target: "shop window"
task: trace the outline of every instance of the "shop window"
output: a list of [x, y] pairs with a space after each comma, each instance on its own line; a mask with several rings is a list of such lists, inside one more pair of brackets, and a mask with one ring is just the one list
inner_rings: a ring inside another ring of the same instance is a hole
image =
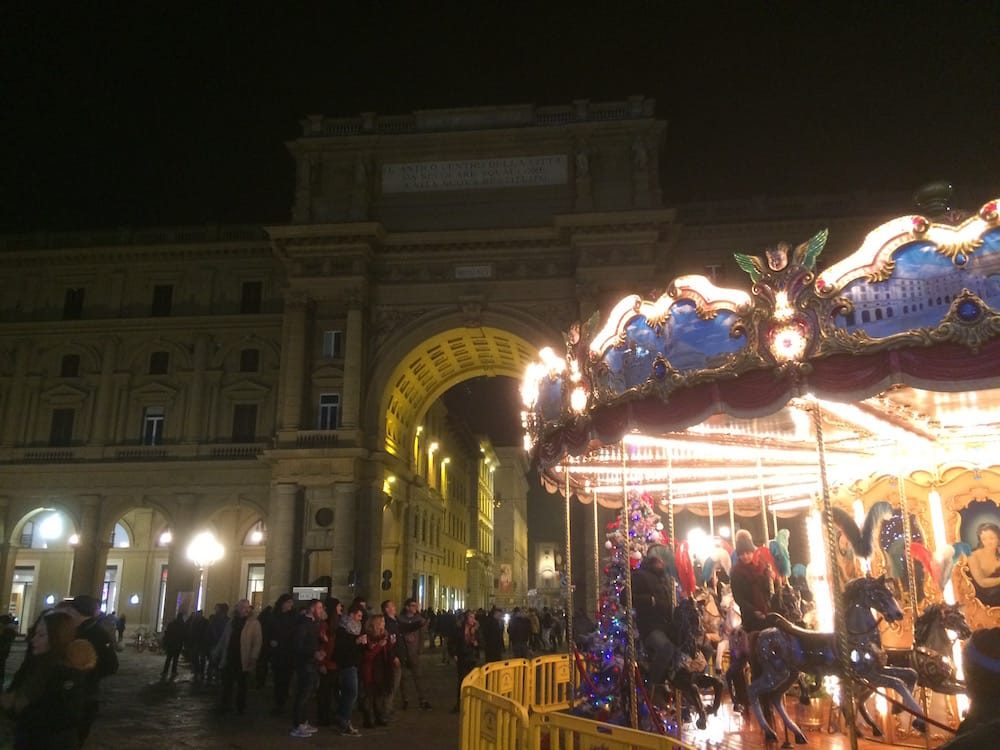
[[49, 442], [50, 446], [69, 446], [73, 438], [73, 431], [75, 415], [75, 410], [71, 408], [57, 408], [52, 411]]
[[79, 355], [73, 354], [63, 355], [61, 360], [60, 373], [60, 377], [67, 378], [79, 377], [80, 363], [80, 359]]
[[142, 436], [142, 444], [149, 446], [162, 444], [165, 421], [165, 414], [163, 406], [150, 406], [145, 408], [143, 413]]
[[233, 412], [232, 442], [237, 443], [241, 443], [254, 442], [256, 437], [257, 404], [235, 404]]
[[154, 285], [153, 292], [151, 310], [151, 316], [158, 317], [169, 316], [171, 312], [173, 287], [172, 285]]
[[240, 365], [239, 370], [243, 373], [256, 373], [259, 369], [259, 365], [260, 353], [258, 349], [242, 349], [240, 355]]
[[241, 293], [240, 314], [256, 314], [261, 312], [262, 302], [262, 281], [247, 281], [242, 283]]
[[334, 430], [339, 428], [339, 422], [340, 394], [333, 393], [320, 395], [318, 418], [318, 429], [323, 430]]
[[165, 351], [156, 351], [151, 353], [149, 363], [149, 375], [163, 375], [167, 374], [169, 366], [169, 353]]

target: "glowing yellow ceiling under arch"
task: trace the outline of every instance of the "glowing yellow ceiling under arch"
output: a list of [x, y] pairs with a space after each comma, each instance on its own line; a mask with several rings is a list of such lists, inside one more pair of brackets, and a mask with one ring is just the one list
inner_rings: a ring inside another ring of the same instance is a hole
[[415, 429], [431, 404], [453, 385], [477, 376], [507, 376], [520, 379], [529, 363], [538, 358], [537, 349], [520, 337], [507, 331], [490, 327], [451, 329], [427, 339], [401, 359], [390, 377], [382, 400], [385, 417], [385, 447], [387, 452], [405, 458]]

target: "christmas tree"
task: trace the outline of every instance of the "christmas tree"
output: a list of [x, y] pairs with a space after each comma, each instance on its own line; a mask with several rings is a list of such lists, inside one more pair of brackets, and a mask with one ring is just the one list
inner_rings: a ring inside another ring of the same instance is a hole
[[[641, 686], [625, 678], [630, 627], [636, 642], [636, 652], [641, 652], [633, 615], [627, 611], [625, 593], [627, 571], [636, 568], [652, 545], [666, 545], [667, 550], [671, 549], [659, 516], [653, 511], [653, 497], [633, 490], [628, 493], [628, 526], [626, 531], [621, 518], [607, 525], [606, 553], [596, 631], [589, 636], [586, 649], [582, 655], [586, 675], [582, 680], [581, 689], [584, 699], [576, 709], [577, 714], [601, 721], [625, 725], [630, 723], [630, 701], [639, 695], [637, 709], [640, 729], [663, 732], [663, 725], [655, 726], [658, 719], [651, 714]], [[668, 570], [674, 567], [668, 563]]]

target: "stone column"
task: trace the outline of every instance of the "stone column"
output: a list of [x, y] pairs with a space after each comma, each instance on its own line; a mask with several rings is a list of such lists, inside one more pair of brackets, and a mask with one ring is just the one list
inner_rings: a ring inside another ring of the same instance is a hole
[[74, 550], [72, 571], [70, 582], [70, 595], [87, 594], [98, 597], [100, 593], [100, 586], [103, 582], [103, 574], [107, 558], [107, 544], [103, 544], [103, 563], [98, 559], [102, 557], [102, 548], [100, 536], [100, 514], [102, 497], [98, 495], [83, 495], [79, 497], [81, 504], [80, 508], [79, 541]]
[[17, 552], [17, 547], [9, 542], [9, 537], [13, 530], [7, 516], [9, 500], [6, 496], [0, 496], [0, 521], [2, 521], [2, 528], [0, 528], [0, 613], [4, 614], [8, 612], [10, 603], [13, 577]]
[[294, 483], [276, 483], [271, 488], [267, 520], [266, 556], [265, 561], [265, 590], [268, 602], [274, 602], [282, 593], [291, 592], [295, 570], [292, 557], [296, 554], [295, 533], [295, 525], [298, 514], [299, 486]]
[[369, 484], [365, 484], [360, 490], [358, 513], [358, 542], [356, 546], [355, 567], [360, 573], [358, 593], [367, 596], [370, 601], [375, 599], [380, 591], [381, 573], [383, 566], [383, 515], [387, 498], [382, 489], [381, 481], [377, 480]]
[[15, 362], [14, 371], [7, 399], [3, 422], [2, 441], [3, 446], [13, 446], [18, 440], [18, 432], [22, 425], [22, 417], [24, 413], [24, 383], [27, 360], [30, 353], [30, 347], [28, 343], [23, 342], [18, 344], [14, 353]]
[[[191, 607], [195, 606], [195, 599], [197, 595], [198, 573], [193, 563], [186, 558], [187, 547], [193, 536], [195, 507], [197, 496], [186, 493], [175, 495], [176, 509], [171, 527], [172, 538], [168, 559], [168, 575], [164, 607], [164, 623], [168, 623], [176, 616], [178, 609], [178, 595], [183, 592], [191, 592]], [[211, 603], [207, 603], [206, 609], [211, 609]]]
[[114, 379], [115, 363], [118, 347], [118, 340], [113, 337], [106, 341], [103, 350], [101, 372], [97, 392], [91, 432], [91, 442], [97, 445], [107, 444], [108, 436], [111, 431], [110, 418], [111, 407], [114, 394]]
[[285, 300], [282, 334], [279, 388], [278, 422], [279, 442], [293, 442], [302, 422], [303, 388], [305, 377], [304, 367], [307, 348], [307, 313], [308, 301], [304, 294], [288, 293]]
[[352, 300], [347, 315], [344, 367], [341, 426], [345, 429], [357, 429], [359, 425], [363, 383], [363, 315], [360, 301]]
[[187, 443], [197, 443], [204, 437], [205, 425], [205, 416], [203, 407], [204, 379], [207, 363], [210, 338], [207, 334], [199, 334], [195, 340], [193, 358], [193, 370], [190, 381], [187, 413], [184, 425], [182, 440]]
[[[332, 588], [333, 595], [349, 601], [358, 594], [373, 595], [358, 588], [366, 584], [368, 573], [360, 567], [355, 553], [357, 549], [363, 546], [369, 533], [368, 529], [362, 530], [358, 523], [358, 501], [359, 489], [356, 483], [335, 483], [333, 492], [334, 516], [332, 559], [332, 569], [335, 573]], [[359, 587], [352, 589], [346, 586], [347, 577], [352, 570], [359, 574]], [[362, 535], [361, 544], [356, 544]]]

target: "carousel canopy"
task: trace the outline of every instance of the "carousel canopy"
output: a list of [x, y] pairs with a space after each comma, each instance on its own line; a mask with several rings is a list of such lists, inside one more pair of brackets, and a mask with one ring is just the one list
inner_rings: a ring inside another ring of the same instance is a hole
[[750, 275], [749, 290], [720, 288], [701, 275], [676, 278], [656, 301], [626, 296], [603, 321], [598, 316], [566, 333], [564, 354], [545, 349], [527, 370], [522, 387], [526, 446], [550, 483], [562, 485], [562, 472], [569, 471], [574, 489], [607, 505], [620, 504], [624, 483], [669, 495], [679, 505], [733, 500], [739, 512], [758, 513], [763, 499], [776, 511], [806, 506], [817, 491], [817, 440], [823, 439], [830, 479], [849, 483], [875, 471], [902, 471], [904, 463], [931, 465], [950, 460], [974, 465], [995, 448], [1000, 428], [1000, 314], [1000, 227], [996, 201], [989, 201], [973, 217], [931, 220], [917, 215], [900, 217], [875, 228], [857, 250], [821, 271], [816, 268], [826, 240], [825, 230], [795, 248], [782, 243], [758, 256], [736, 254], [737, 263]]

